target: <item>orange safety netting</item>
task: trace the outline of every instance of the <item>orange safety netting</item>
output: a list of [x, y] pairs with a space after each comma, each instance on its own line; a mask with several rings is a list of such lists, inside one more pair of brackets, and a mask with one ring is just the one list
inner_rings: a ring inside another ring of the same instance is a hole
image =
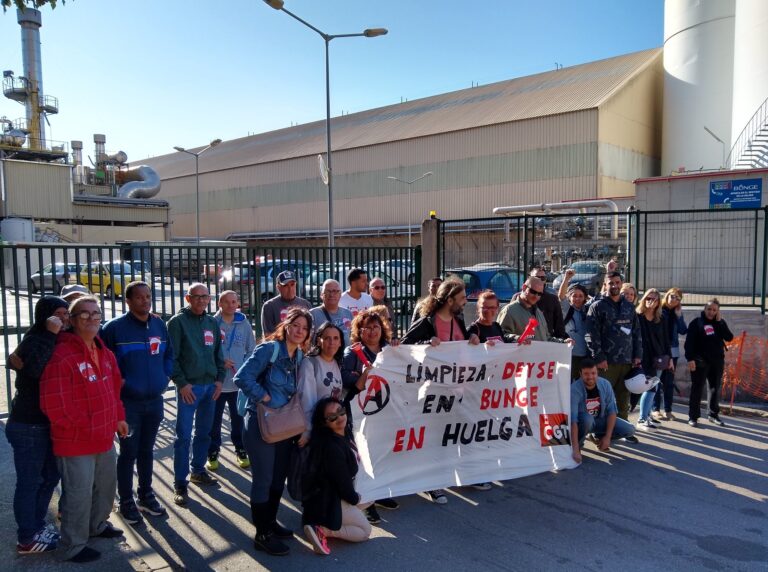
[[747, 334], [745, 331], [726, 344], [727, 351], [725, 357], [725, 370], [723, 378], [722, 393], [723, 397], [730, 395], [731, 407], [738, 392], [746, 393], [764, 400], [768, 400], [768, 371], [765, 366], [768, 362], [768, 339]]

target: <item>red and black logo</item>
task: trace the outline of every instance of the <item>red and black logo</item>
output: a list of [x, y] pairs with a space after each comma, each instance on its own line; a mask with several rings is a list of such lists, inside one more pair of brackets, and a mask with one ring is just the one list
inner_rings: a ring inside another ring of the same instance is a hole
[[567, 415], [563, 413], [556, 413], [554, 414], [539, 414], [539, 421], [540, 442], [543, 447], [549, 446], [566, 445], [570, 445], [569, 428]]
[[387, 381], [382, 377], [375, 375], [369, 375], [367, 380], [368, 382], [366, 389], [358, 395], [358, 403], [364, 415], [373, 415], [381, 411], [388, 403], [390, 399], [390, 389]]

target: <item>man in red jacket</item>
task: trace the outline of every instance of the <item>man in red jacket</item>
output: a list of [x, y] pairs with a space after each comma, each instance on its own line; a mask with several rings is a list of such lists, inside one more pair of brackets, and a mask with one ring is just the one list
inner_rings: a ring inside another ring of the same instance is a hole
[[60, 547], [65, 560], [81, 563], [97, 560], [101, 553], [87, 546], [89, 537], [115, 538], [123, 533], [107, 521], [115, 499], [116, 477], [116, 458], [113, 445], [114, 435], [127, 436], [128, 430], [120, 397], [122, 378], [114, 354], [105, 347], [97, 336], [102, 315], [96, 297], [86, 296], [72, 303], [69, 310], [72, 333], [61, 333], [53, 354], [41, 378], [40, 385], [42, 410], [50, 420], [53, 449], [62, 478], [61, 533]]

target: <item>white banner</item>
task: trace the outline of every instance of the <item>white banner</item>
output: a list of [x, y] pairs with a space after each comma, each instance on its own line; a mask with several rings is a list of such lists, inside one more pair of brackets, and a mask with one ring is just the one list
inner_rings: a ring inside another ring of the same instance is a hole
[[360, 470], [356, 478], [356, 489], [365, 501], [448, 487], [515, 478], [548, 471], [576, 467], [571, 455], [569, 432], [570, 393], [570, 350], [566, 344], [533, 342], [529, 345], [505, 344], [471, 346], [465, 342], [448, 342], [434, 348], [428, 345], [387, 347], [378, 355], [365, 389], [351, 402], [355, 436], [361, 457]]

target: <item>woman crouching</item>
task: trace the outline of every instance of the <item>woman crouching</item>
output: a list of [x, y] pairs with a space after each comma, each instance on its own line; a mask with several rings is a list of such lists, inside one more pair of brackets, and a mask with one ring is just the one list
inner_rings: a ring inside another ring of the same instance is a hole
[[341, 401], [332, 397], [327, 397], [319, 400], [313, 413], [309, 458], [302, 486], [303, 520], [305, 535], [318, 555], [328, 555], [330, 551], [326, 538], [331, 537], [353, 542], [362, 542], [369, 538], [372, 528], [363, 512], [356, 506], [360, 501], [360, 496], [354, 489], [354, 479], [358, 469], [359, 455], [351, 435], [347, 431], [346, 410]]

